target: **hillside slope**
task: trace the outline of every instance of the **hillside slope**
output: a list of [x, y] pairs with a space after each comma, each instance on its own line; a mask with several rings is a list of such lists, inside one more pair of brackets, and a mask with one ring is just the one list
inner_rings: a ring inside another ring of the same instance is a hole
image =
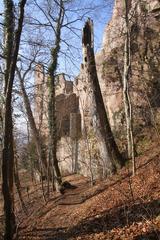
[[119, 174], [115, 175], [104, 181], [98, 182], [92, 188], [88, 179], [77, 175], [73, 175], [65, 178], [78, 187], [77, 189], [66, 191], [64, 195], [54, 194], [50, 199], [46, 205], [42, 199], [41, 191], [30, 192], [29, 200], [27, 204], [28, 212], [28, 216], [26, 216], [21, 211], [16, 215], [20, 221], [18, 239], [34, 239], [59, 240], [70, 239], [85, 240], [92, 239], [97, 240], [99, 239], [108, 240], [112, 239], [117, 240], [132, 240], [148, 239], [153, 240], [160, 239], [160, 188], [159, 181], [160, 177], [159, 144], [152, 143], [149, 148], [145, 153], [145, 156], [137, 158], [138, 171], [135, 177], [130, 176], [129, 169], [125, 168], [120, 171]]

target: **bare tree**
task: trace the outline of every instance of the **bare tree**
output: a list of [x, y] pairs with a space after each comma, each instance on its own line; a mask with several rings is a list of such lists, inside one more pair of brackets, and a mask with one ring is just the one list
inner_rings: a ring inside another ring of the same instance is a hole
[[93, 126], [96, 132], [98, 139], [99, 139], [102, 146], [103, 155], [105, 168], [105, 171], [107, 175], [115, 172], [115, 171], [118, 165], [119, 167], [123, 165], [123, 159], [119, 151], [113, 136], [108, 119], [105, 108], [101, 91], [98, 79], [97, 73], [94, 53], [93, 30], [93, 24], [92, 22], [89, 18], [83, 29], [83, 37], [82, 41], [83, 45], [84, 62], [84, 66], [86, 73], [86, 77], [88, 78], [88, 82], [89, 94], [91, 95], [92, 101], [91, 111], [93, 116]]
[[46, 157], [43, 150], [42, 139], [37, 128], [34, 117], [32, 111], [30, 103], [29, 98], [25, 89], [24, 82], [24, 80], [26, 75], [31, 69], [32, 62], [30, 62], [30, 64], [27, 70], [22, 76], [21, 73], [17, 67], [17, 69], [18, 77], [20, 81], [20, 85], [21, 91], [23, 98], [24, 103], [26, 112], [30, 126], [32, 133], [33, 138], [35, 142], [37, 154], [38, 156], [38, 169], [37, 169], [40, 175], [42, 186], [42, 190], [44, 199], [45, 201], [44, 189], [43, 180], [43, 176], [46, 175], [47, 177], [47, 164]]
[[14, 211], [14, 195], [13, 188], [14, 166], [14, 160], [13, 137], [13, 132], [12, 109], [12, 92], [16, 66], [19, 48], [20, 44], [20, 40], [22, 31], [24, 15], [24, 8], [27, 0], [21, 0], [19, 3], [19, 16], [17, 29], [15, 28], [14, 17], [14, 5], [12, 0], [4, 0], [5, 15], [4, 16], [4, 29], [5, 39], [4, 56], [6, 65], [5, 66], [5, 89], [4, 94], [5, 98], [4, 109], [4, 115], [3, 122], [4, 120], [3, 133], [3, 142], [2, 165], [2, 173], [3, 175], [2, 190], [4, 198], [5, 227], [5, 232], [4, 239], [9, 240], [13, 238], [14, 233], [16, 229], [16, 225]]
[[126, 0], [124, 0], [125, 10], [125, 34], [124, 53], [124, 62], [123, 81], [123, 94], [125, 113], [126, 124], [127, 136], [127, 141], [128, 157], [131, 158], [132, 158], [133, 168], [133, 176], [135, 173], [135, 151], [134, 147], [133, 128], [133, 124], [132, 107], [130, 95], [129, 90], [129, 83], [131, 67], [131, 45], [129, 21], [129, 13], [130, 5], [128, 1]]
[[[16, 69], [17, 73], [20, 83], [20, 87], [23, 99], [26, 112], [30, 127], [31, 131], [32, 131], [32, 135], [34, 139], [38, 156], [39, 160], [39, 164], [41, 171], [40, 171], [42, 175], [45, 170], [45, 175], [47, 171], [47, 164], [45, 156], [43, 153], [43, 151], [42, 140], [36, 125], [35, 120], [33, 115], [29, 98], [27, 94], [27, 92], [25, 88], [24, 81], [27, 74], [30, 70], [34, 60], [32, 61], [31, 61], [29, 65], [27, 70], [26, 70], [24, 74], [22, 74], [20, 70], [17, 67]], [[42, 170], [41, 168], [43, 168]]]
[[18, 167], [18, 161], [19, 157], [15, 149], [14, 156], [15, 154], [14, 169], [14, 180], [17, 191], [19, 198], [21, 206], [24, 212], [27, 214], [27, 210], [25, 204], [25, 202], [24, 202], [21, 190], [21, 188], [22, 190], [19, 176]]
[[64, 18], [65, 11], [64, 10], [64, 5], [63, 0], [60, 0], [59, 7], [59, 12], [58, 19], [56, 23], [55, 33], [55, 37], [54, 46], [51, 50], [51, 61], [52, 61], [48, 69], [49, 77], [48, 81], [49, 91], [48, 113], [49, 129], [49, 151], [51, 158], [52, 159], [55, 172], [55, 177], [58, 184], [60, 186], [62, 182], [61, 175], [56, 154], [57, 154], [57, 134], [56, 119], [55, 90], [55, 81], [56, 81], [55, 77], [57, 68], [58, 58], [59, 50], [60, 52], [61, 34], [62, 26]]

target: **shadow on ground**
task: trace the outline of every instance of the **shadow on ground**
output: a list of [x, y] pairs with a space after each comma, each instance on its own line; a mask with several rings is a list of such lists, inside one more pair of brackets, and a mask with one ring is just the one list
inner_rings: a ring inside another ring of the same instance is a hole
[[150, 232], [143, 235], [143, 234], [138, 236], [133, 239], [135, 240], [160, 240], [160, 231], [155, 232], [155, 231], [151, 232]]
[[[139, 222], [144, 220], [149, 220], [159, 215], [160, 213], [160, 200], [153, 200], [153, 201], [145, 203], [134, 204], [127, 207], [121, 206], [115, 209], [115, 208], [101, 214], [101, 216], [94, 216], [90, 219], [86, 219], [81, 222], [77, 225], [69, 229], [65, 228], [61, 228], [55, 229], [50, 228], [38, 229], [36, 228], [31, 231], [20, 231], [19, 235], [19, 239], [33, 239], [38, 237], [38, 239], [51, 240], [65, 240], [76, 237], [81, 236], [81, 237], [95, 233], [106, 232], [115, 228], [122, 228], [126, 226], [130, 226], [133, 222]], [[146, 235], [141, 235], [136, 237], [135, 240], [160, 240], [158, 237], [158, 233], [146, 233]]]

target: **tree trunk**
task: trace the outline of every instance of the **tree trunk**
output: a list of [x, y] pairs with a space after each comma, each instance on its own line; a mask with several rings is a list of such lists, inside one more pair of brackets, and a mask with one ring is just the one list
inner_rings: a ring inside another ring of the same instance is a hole
[[[2, 183], [2, 147], [3, 145], [2, 146], [3, 132], [3, 115], [2, 108], [2, 104], [0, 101], [0, 180]], [[0, 100], [1, 102], [1, 98]]]
[[[39, 164], [37, 171], [38, 170], [41, 181], [42, 193], [44, 201], [46, 202], [46, 200], [44, 190], [43, 178], [44, 174], [47, 178], [48, 173], [48, 166], [45, 155], [43, 152], [43, 148], [40, 136], [37, 128], [36, 125], [33, 115], [29, 100], [29, 99], [24, 86], [24, 78], [22, 78], [20, 73], [18, 69], [17, 68], [18, 77], [19, 75], [20, 85], [21, 89], [23, 98], [26, 111], [28, 119], [35, 143], [38, 156]], [[51, 174], [50, 175], [51, 177]]]
[[51, 51], [52, 62], [51, 63], [48, 70], [49, 76], [48, 83], [49, 89], [49, 93], [48, 112], [49, 134], [49, 153], [53, 162], [54, 169], [55, 173], [55, 179], [59, 188], [60, 188], [62, 181], [61, 175], [58, 163], [57, 154], [57, 134], [56, 117], [55, 88], [55, 76], [57, 68], [58, 56], [60, 50], [61, 34], [61, 30], [63, 22], [64, 16], [64, 11], [63, 0], [61, 0], [59, 6], [60, 10], [55, 31], [56, 34], [55, 39], [55, 47], [52, 48]]
[[17, 70], [18, 76], [20, 81], [20, 85], [23, 98], [24, 104], [28, 119], [29, 123], [32, 133], [35, 142], [36, 148], [36, 150], [38, 155], [39, 165], [39, 169], [37, 169], [41, 174], [41, 170], [47, 177], [47, 161], [44, 153], [43, 152], [43, 148], [40, 135], [39, 134], [33, 115], [32, 110], [31, 108], [29, 99], [24, 86], [24, 79], [22, 78], [20, 73], [18, 69]]
[[125, 113], [126, 124], [127, 138], [127, 142], [128, 158], [132, 158], [133, 168], [133, 176], [135, 173], [135, 151], [134, 146], [133, 129], [133, 125], [132, 120], [133, 122], [132, 110], [132, 106], [129, 91], [129, 86], [128, 84], [130, 76], [131, 65], [130, 46], [130, 38], [129, 21], [128, 17], [129, 11], [129, 6], [127, 0], [124, 0], [125, 6], [125, 20], [126, 34], [124, 48], [124, 63], [123, 82], [123, 94]]
[[[18, 26], [17, 30], [14, 30], [14, 8], [12, 0], [4, 0], [5, 10], [5, 39], [6, 37], [5, 45], [5, 49], [4, 53], [6, 61], [5, 78], [5, 101], [4, 105], [5, 111], [4, 109], [3, 141], [2, 164], [2, 172], [3, 178], [2, 187], [2, 191], [4, 198], [4, 204], [5, 226], [5, 231], [4, 240], [12, 240], [16, 229], [16, 225], [14, 211], [14, 195], [13, 188], [14, 166], [14, 161], [13, 138], [13, 133], [12, 110], [12, 93], [13, 83], [15, 75], [15, 71], [17, 60], [19, 48], [23, 22], [24, 14], [24, 9], [26, 0], [21, 0], [19, 4], [20, 12], [18, 22]], [[8, 63], [9, 57], [11, 61], [9, 65]], [[12, 43], [14, 39], [14, 44]]]
[[86, 72], [86, 76], [88, 80], [88, 85], [90, 91], [89, 93], [92, 99], [92, 103], [91, 109], [93, 120], [93, 126], [95, 130], [100, 143], [101, 143], [103, 154], [105, 169], [105, 175], [107, 175], [115, 172], [116, 168], [122, 166], [123, 164], [123, 160], [115, 141], [112, 133], [106, 112], [100, 87], [97, 74], [95, 59], [94, 51], [93, 34], [93, 24], [92, 22], [89, 18], [83, 29], [83, 40], [82, 38], [83, 47], [84, 67]]
[[14, 172], [14, 177], [15, 185], [17, 189], [17, 191], [19, 198], [21, 206], [25, 213], [27, 214], [27, 210], [24, 202], [23, 199], [21, 191], [21, 185], [19, 177], [18, 168], [18, 156], [15, 152], [15, 157]]

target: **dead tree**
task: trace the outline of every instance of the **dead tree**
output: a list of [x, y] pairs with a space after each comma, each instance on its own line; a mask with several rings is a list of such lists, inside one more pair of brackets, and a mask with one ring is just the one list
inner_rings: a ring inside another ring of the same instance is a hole
[[21, 73], [17, 67], [16, 71], [17, 70], [18, 77], [20, 82], [20, 86], [23, 99], [26, 112], [30, 127], [32, 132], [33, 138], [35, 142], [36, 150], [38, 157], [38, 167], [37, 169], [42, 180], [42, 191], [44, 200], [45, 200], [44, 189], [43, 181], [43, 177], [44, 173], [47, 177], [47, 163], [45, 155], [43, 151], [43, 147], [41, 137], [37, 128], [34, 117], [32, 111], [28, 95], [27, 94], [24, 84], [24, 80], [27, 73], [31, 70], [31, 66], [33, 62], [31, 61], [28, 69], [22, 76]]
[[135, 173], [135, 151], [134, 147], [133, 128], [133, 120], [132, 107], [130, 95], [129, 90], [129, 83], [131, 67], [131, 57], [130, 36], [129, 17], [129, 10], [130, 6], [127, 0], [124, 0], [125, 8], [125, 33], [124, 52], [124, 62], [123, 81], [123, 97], [125, 112], [126, 125], [127, 137], [127, 142], [128, 158], [132, 158], [133, 168], [133, 176]]
[[5, 45], [4, 47], [5, 69], [5, 85], [4, 94], [5, 100], [4, 104], [3, 131], [3, 141], [2, 164], [2, 191], [4, 199], [4, 204], [5, 226], [5, 230], [4, 239], [9, 240], [13, 239], [13, 236], [16, 230], [16, 224], [14, 210], [14, 193], [13, 189], [14, 167], [14, 160], [13, 137], [13, 132], [12, 109], [12, 92], [16, 66], [19, 49], [22, 29], [24, 16], [24, 8], [27, 0], [21, 0], [19, 3], [19, 13], [18, 26], [15, 30], [14, 19], [14, 5], [12, 0], [4, 0], [4, 7], [5, 8], [4, 21]]
[[45, 173], [46, 175], [47, 173], [47, 162], [45, 156], [45, 155], [43, 152], [43, 146], [40, 134], [39, 133], [38, 129], [36, 125], [35, 121], [31, 107], [30, 101], [25, 88], [24, 81], [27, 73], [31, 70], [31, 66], [33, 62], [31, 61], [29, 66], [26, 72], [22, 75], [19, 69], [17, 67], [16, 69], [17, 73], [20, 83], [21, 94], [22, 94], [24, 105], [26, 112], [28, 120], [32, 134], [33, 138], [35, 142], [36, 148], [37, 153], [39, 162], [39, 169], [38, 169], [41, 174]]
[[97, 135], [97, 136], [102, 147], [104, 163], [105, 173], [105, 175], [111, 174], [115, 172], [117, 168], [117, 167], [121, 167], [123, 164], [123, 159], [120, 153], [117, 145], [114, 139], [106, 112], [106, 111], [102, 95], [98, 79], [96, 67], [94, 51], [93, 32], [93, 23], [89, 18], [83, 29], [83, 36], [82, 38], [83, 50], [84, 66], [88, 83], [89, 93], [92, 99], [91, 111], [92, 113], [93, 122], [93, 126]]

